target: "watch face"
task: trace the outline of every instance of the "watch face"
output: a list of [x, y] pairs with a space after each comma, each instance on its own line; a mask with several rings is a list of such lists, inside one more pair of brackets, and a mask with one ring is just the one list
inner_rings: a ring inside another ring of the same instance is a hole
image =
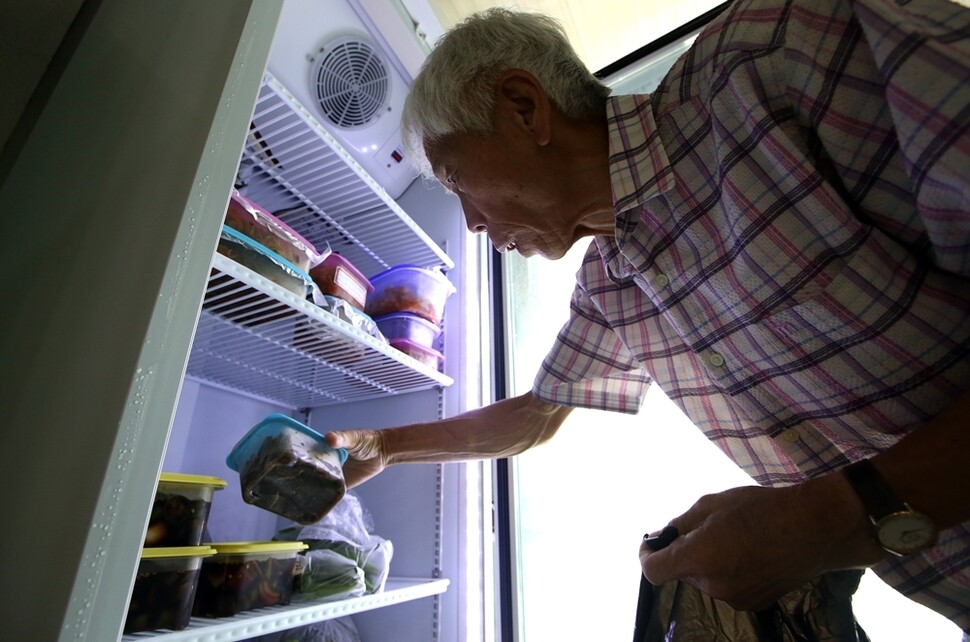
[[877, 526], [878, 538], [883, 547], [892, 552], [902, 555], [915, 552], [926, 548], [934, 544], [936, 540], [936, 530], [932, 521], [926, 516], [914, 511], [906, 511], [892, 514], [880, 520]]

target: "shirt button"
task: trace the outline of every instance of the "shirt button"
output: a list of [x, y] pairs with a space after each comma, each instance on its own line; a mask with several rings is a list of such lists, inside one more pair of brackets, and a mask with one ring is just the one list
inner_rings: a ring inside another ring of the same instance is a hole
[[725, 360], [723, 356], [718, 353], [711, 353], [708, 358], [710, 365], [717, 368], [724, 366]]
[[786, 442], [791, 443], [797, 443], [800, 439], [800, 433], [795, 429], [787, 429], [780, 434], [780, 438]]
[[667, 287], [669, 283], [669, 279], [666, 274], [661, 273], [656, 275], [653, 280], [655, 288], [659, 290]]

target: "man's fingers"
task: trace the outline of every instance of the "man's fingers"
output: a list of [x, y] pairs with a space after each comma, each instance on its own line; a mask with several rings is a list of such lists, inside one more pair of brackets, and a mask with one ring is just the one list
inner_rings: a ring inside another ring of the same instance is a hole
[[380, 441], [377, 431], [369, 430], [344, 430], [329, 432], [324, 436], [329, 446], [335, 448], [345, 448], [351, 457], [358, 460], [366, 460], [381, 456]]
[[344, 432], [329, 432], [325, 435], [325, 439], [328, 445], [333, 448], [348, 448], [348, 440], [345, 436]]
[[353, 456], [363, 454], [362, 451], [367, 449], [367, 440], [364, 438], [367, 431], [353, 430], [328, 432], [325, 437], [328, 444], [334, 448], [344, 448]]
[[641, 565], [646, 578], [653, 584], [661, 584], [674, 580], [681, 579], [687, 575], [682, 563], [683, 556], [678, 554], [685, 543], [685, 538], [681, 536], [671, 542], [661, 550], [651, 550], [645, 543], [640, 552]]
[[674, 526], [668, 525], [659, 532], [654, 534], [649, 534], [644, 536], [644, 544], [653, 551], [658, 551], [666, 547], [676, 539], [679, 535], [679, 530]]

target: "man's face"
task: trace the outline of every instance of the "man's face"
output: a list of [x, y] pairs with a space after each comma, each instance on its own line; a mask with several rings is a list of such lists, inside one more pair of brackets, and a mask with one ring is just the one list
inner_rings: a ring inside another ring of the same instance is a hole
[[475, 233], [487, 233], [492, 244], [501, 252], [515, 250], [524, 256], [538, 255], [553, 259], [561, 258], [578, 238], [575, 221], [577, 214], [575, 206], [570, 207], [557, 183], [557, 169], [554, 156], [545, 147], [538, 145], [520, 128], [498, 124], [494, 132], [486, 137], [468, 133], [454, 134], [425, 147], [439, 182], [459, 197], [468, 229]]

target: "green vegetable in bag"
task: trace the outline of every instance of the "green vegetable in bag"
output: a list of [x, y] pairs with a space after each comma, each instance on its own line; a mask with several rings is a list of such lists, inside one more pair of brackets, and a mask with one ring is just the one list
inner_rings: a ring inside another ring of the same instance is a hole
[[311, 543], [311, 549], [305, 553], [306, 565], [302, 573], [297, 576], [294, 588], [300, 599], [345, 598], [360, 596], [366, 592], [364, 573], [354, 560], [336, 551], [325, 548], [313, 549]]

